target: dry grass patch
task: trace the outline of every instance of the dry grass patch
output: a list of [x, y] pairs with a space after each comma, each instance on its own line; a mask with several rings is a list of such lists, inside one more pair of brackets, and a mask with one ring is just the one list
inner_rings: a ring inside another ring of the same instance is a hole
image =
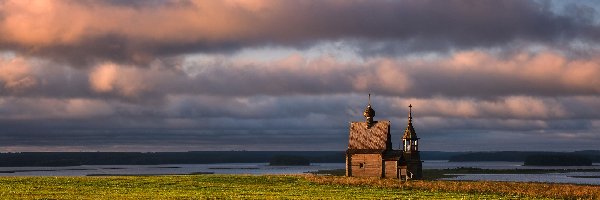
[[579, 199], [600, 199], [600, 186], [567, 184], [539, 183], [507, 182], [481, 181], [407, 181], [402, 182], [395, 179], [365, 178], [330, 176], [324, 176], [308, 175], [304, 177], [309, 181], [319, 184], [329, 184], [355, 186], [371, 186], [381, 188], [396, 188], [410, 190], [421, 190], [433, 192], [449, 192], [479, 194], [496, 194], [510, 196], [515, 196], [541, 198]]

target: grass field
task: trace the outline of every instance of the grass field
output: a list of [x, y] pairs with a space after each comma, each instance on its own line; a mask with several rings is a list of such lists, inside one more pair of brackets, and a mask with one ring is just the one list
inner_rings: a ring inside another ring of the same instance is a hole
[[[501, 199], [523, 198], [534, 199], [536, 195], [495, 191], [493, 184], [502, 184], [504, 183], [484, 182], [422, 181], [415, 181], [404, 183], [392, 180], [372, 179], [361, 179], [344, 177], [324, 176], [274, 176], [230, 175], [185, 175], [181, 176], [140, 176], [86, 177], [0, 177], [0, 198], [5, 199], [175, 199], [240, 198], [253, 199], [257, 198], [284, 199], [343, 199], [356, 198], [385, 199], [400, 198], [423, 199]], [[586, 195], [574, 196], [548, 196], [544, 193], [537, 197], [572, 198], [596, 198], [600, 197], [597, 192]], [[570, 186], [566, 189], [591, 189], [600, 190], [597, 186]], [[479, 190], [472, 189], [479, 184], [486, 189]], [[468, 182], [472, 185], [462, 185]], [[518, 184], [511, 187], [521, 187]], [[554, 184], [539, 184], [550, 186]], [[530, 186], [525, 184], [521, 186]]]

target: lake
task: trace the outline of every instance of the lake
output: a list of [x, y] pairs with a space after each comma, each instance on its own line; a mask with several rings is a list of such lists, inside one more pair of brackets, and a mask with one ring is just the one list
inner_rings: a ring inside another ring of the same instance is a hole
[[268, 163], [222, 163], [218, 164], [176, 164], [154, 165], [87, 165], [63, 167], [0, 167], [0, 176], [77, 176], [100, 175], [146, 175], [169, 174], [192, 174], [197, 173], [232, 174], [301, 174], [307, 172], [330, 169], [340, 169], [345, 167], [345, 163], [316, 163], [309, 166], [269, 166]]
[[[333, 169], [341, 169], [345, 168], [345, 163], [315, 163], [309, 166], [269, 166], [268, 163], [222, 163], [218, 164], [176, 164], [154, 165], [90, 165], [59, 167], [0, 167], [0, 176], [77, 176], [100, 175], [146, 175], [169, 174], [199, 174], [203, 173], [226, 174], [300, 174], [313, 171]], [[600, 177], [600, 172], [572, 172], [570, 173], [528, 174], [457, 174], [461, 176], [453, 178], [448, 178], [445, 180], [479, 180], [502, 181], [541, 182], [566, 183], [589, 184], [600, 185], [600, 178], [577, 178], [574, 176], [593, 177]], [[522, 166], [523, 162], [448, 162], [445, 160], [426, 160], [423, 164], [423, 169], [441, 169], [463, 167], [471, 167], [487, 169], [600, 169], [600, 163], [596, 163], [592, 166], [588, 166], [576, 167], [572, 166], [560, 167], [545, 167]]]
[[[595, 185], [600, 185], [600, 172], [570, 172], [568, 173], [529, 174], [454, 174], [459, 176], [452, 178], [446, 178], [442, 180], [476, 180], [499, 181], [537, 182], [560, 183], [590, 184]], [[591, 166], [523, 166], [523, 162], [501, 162], [497, 161], [493, 162], [448, 162], [445, 160], [432, 160], [423, 162], [423, 168], [428, 169], [442, 169], [462, 167], [472, 167], [486, 169], [600, 169], [600, 163], [595, 163]]]

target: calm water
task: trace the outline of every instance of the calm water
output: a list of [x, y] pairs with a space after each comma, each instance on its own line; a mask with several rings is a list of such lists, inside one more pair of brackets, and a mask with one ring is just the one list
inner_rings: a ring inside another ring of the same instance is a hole
[[[268, 163], [225, 163], [221, 164], [179, 164], [157, 165], [90, 165], [63, 167], [0, 167], [0, 176], [77, 176], [100, 175], [144, 175], [167, 174], [184, 174], [203, 173], [226, 174], [299, 174], [314, 171], [330, 169], [341, 169], [345, 168], [345, 163], [316, 163], [309, 166], [269, 166]], [[600, 176], [600, 172], [575, 172], [571, 173], [531, 174], [460, 174], [460, 176], [446, 180], [482, 180], [505, 181], [540, 182], [569, 183], [588, 184], [600, 185], [600, 178], [576, 178], [572, 176]], [[578, 167], [540, 167], [522, 166], [523, 162], [452, 162], [433, 160], [428, 160], [423, 163], [424, 169], [441, 169], [463, 167], [472, 167], [488, 169], [600, 169], [600, 163], [594, 163], [594, 166]]]
[[168, 174], [184, 174], [203, 173], [226, 174], [299, 174], [314, 171], [330, 169], [341, 169], [345, 167], [345, 163], [316, 163], [309, 166], [269, 166], [268, 163], [224, 163], [220, 164], [177, 164], [155, 165], [88, 165], [65, 167], [0, 167], [0, 176], [77, 176], [100, 175], [145, 175]]
[[501, 161], [485, 162], [449, 162], [446, 160], [428, 160], [423, 162], [423, 168], [428, 169], [442, 169], [464, 167], [470, 167], [486, 169], [600, 169], [600, 163], [595, 163], [591, 166], [523, 166], [523, 162], [505, 162]]
[[[458, 177], [443, 179], [446, 180], [477, 180], [500, 181], [536, 182], [563, 183], [589, 184], [600, 185], [600, 178], [600, 172], [571, 172], [569, 173], [559, 173], [537, 174], [456, 174]], [[439, 161], [425, 161], [422, 166], [427, 169], [441, 169], [463, 167], [473, 167], [487, 169], [600, 169], [600, 163], [595, 163], [591, 166], [522, 166], [524, 162], [455, 162]], [[580, 178], [582, 177], [595, 177], [593, 178]]]

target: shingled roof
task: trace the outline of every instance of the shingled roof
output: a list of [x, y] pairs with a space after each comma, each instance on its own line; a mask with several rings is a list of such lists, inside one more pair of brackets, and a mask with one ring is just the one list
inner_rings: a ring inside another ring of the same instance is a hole
[[367, 126], [367, 122], [351, 122], [350, 127], [350, 132], [348, 149], [373, 149], [384, 150], [392, 148], [390, 130], [390, 121], [374, 121], [370, 127]]

